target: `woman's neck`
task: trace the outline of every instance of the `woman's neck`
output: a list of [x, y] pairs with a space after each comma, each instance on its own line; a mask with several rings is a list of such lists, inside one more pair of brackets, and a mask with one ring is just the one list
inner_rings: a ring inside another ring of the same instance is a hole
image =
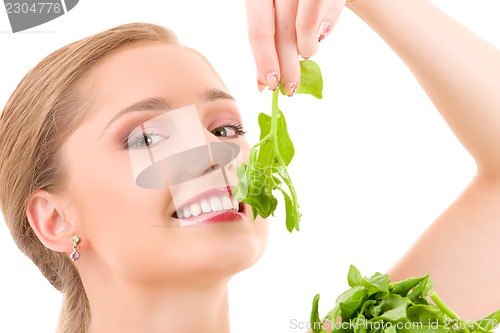
[[156, 286], [138, 287], [127, 285], [120, 285], [115, 283], [99, 293], [95, 292], [88, 293], [92, 318], [91, 333], [136, 333], [140, 332], [157, 333], [195, 333], [202, 331], [206, 333], [229, 333], [228, 301], [227, 290], [227, 281], [221, 281], [221, 283], [201, 286], [191, 284], [173, 285], [168, 288], [160, 288]]

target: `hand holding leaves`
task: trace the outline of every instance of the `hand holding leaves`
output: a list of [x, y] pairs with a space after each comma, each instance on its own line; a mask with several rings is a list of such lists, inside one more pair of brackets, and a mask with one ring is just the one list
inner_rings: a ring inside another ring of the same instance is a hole
[[[278, 105], [279, 93], [277, 89], [272, 96], [272, 112], [271, 116], [261, 113], [258, 119], [261, 132], [260, 141], [251, 148], [249, 163], [241, 165], [238, 170], [239, 183], [233, 188], [233, 194], [237, 200], [251, 205], [254, 219], [258, 215], [266, 218], [274, 213], [278, 202], [273, 193], [276, 189], [283, 194], [286, 211], [286, 226], [288, 231], [299, 230], [300, 215], [297, 195], [287, 168], [294, 155], [294, 147], [289, 135], [284, 116]], [[316, 63], [310, 60], [302, 60], [301, 65], [301, 84], [296, 93], [301, 94], [310, 94], [318, 98], [322, 98], [323, 81], [319, 67]]]

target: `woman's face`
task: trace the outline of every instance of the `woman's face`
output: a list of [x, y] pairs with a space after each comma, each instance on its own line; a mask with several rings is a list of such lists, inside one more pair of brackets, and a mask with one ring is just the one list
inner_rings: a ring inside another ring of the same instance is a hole
[[[230, 194], [231, 186], [236, 183], [236, 169], [242, 158], [246, 161], [249, 151], [248, 142], [240, 135], [241, 120], [237, 106], [218, 76], [202, 57], [190, 50], [162, 43], [144, 43], [118, 51], [109, 56], [94, 68], [84, 83], [85, 97], [90, 106], [90, 116], [68, 139], [61, 148], [68, 172], [67, 195], [70, 209], [68, 217], [76, 224], [76, 232], [82, 240], [80, 261], [86, 260], [92, 264], [93, 274], [109, 276], [110, 272], [125, 280], [189, 283], [210, 278], [226, 278], [254, 263], [261, 255], [266, 243], [267, 223], [259, 217], [253, 222], [250, 207], [235, 203]], [[140, 173], [155, 161], [160, 170], [146, 185], [140, 179]], [[220, 153], [213, 148], [221, 142], [229, 143], [220, 147], [227, 152]]]

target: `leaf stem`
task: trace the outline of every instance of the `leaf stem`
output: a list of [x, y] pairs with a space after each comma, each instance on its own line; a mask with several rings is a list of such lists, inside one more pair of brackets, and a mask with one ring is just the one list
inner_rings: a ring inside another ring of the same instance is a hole
[[[278, 143], [278, 127], [277, 123], [280, 116], [282, 117], [278, 102], [279, 98], [279, 89], [277, 89], [273, 92], [272, 99], [271, 131], [269, 134], [273, 140], [273, 150], [275, 154], [275, 157], [282, 166], [285, 166], [285, 163], [280, 153]], [[289, 174], [286, 167], [284, 167], [279, 170], [284, 172], [279, 172], [280, 175], [289, 189], [291, 198], [292, 205], [293, 215], [298, 214], [298, 204], [297, 195]], [[294, 217], [294, 228], [299, 231], [298, 223], [298, 219]]]
[[251, 148], [254, 149], [255, 149], [265, 143], [270, 140], [271, 136], [270, 133], [269, 133], [256, 144]]
[[273, 140], [272, 139], [273, 145], [273, 150], [275, 157], [279, 162], [280, 164], [284, 165], [284, 163], [279, 150], [278, 141], [278, 119], [280, 115], [280, 112], [278, 104], [279, 93], [279, 89], [277, 89], [273, 92], [272, 99], [272, 104], [271, 127], [271, 131], [269, 134]]
[[271, 134], [270, 132], [271, 137], [277, 137], [277, 125], [279, 109], [278, 105], [279, 89], [276, 89], [272, 94], [272, 113], [271, 118], [272, 116], [271, 123]]
[[442, 311], [452, 319], [461, 320], [461, 318], [450, 308], [449, 308], [433, 289], [429, 294], [430, 297], [434, 302], [441, 310]]
[[452, 319], [456, 320], [459, 324], [460, 328], [463, 328], [463, 332], [466, 333], [470, 333], [469, 328], [468, 330], [467, 325], [464, 325], [464, 321], [448, 306], [443, 301], [433, 289], [429, 294], [430, 297], [438, 308]]

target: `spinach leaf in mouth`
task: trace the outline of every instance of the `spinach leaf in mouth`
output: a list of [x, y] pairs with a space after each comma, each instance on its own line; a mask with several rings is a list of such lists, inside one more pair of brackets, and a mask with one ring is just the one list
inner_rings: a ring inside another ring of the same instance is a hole
[[[286, 212], [286, 226], [288, 231], [299, 230], [300, 215], [297, 194], [287, 169], [295, 153], [294, 146], [290, 138], [284, 116], [278, 105], [279, 93], [285, 94], [281, 86], [272, 93], [272, 111], [271, 116], [263, 113], [258, 114], [258, 122], [261, 130], [260, 141], [251, 148], [248, 166], [245, 162], [237, 169], [239, 181], [233, 190], [233, 195], [239, 201], [251, 205], [254, 219], [259, 215], [265, 218], [274, 215], [278, 202], [273, 192], [276, 190], [282, 193], [284, 200]], [[313, 60], [302, 60], [300, 64], [301, 70], [301, 84], [295, 93], [300, 94], [309, 94], [319, 99], [322, 99], [323, 81], [319, 67]]]
[[351, 265], [348, 275], [348, 283], [351, 288], [344, 292], [337, 298], [335, 307], [321, 321], [318, 310], [320, 295], [316, 295], [313, 300], [310, 322], [312, 333], [325, 333], [331, 331], [337, 333], [490, 333], [500, 324], [500, 311], [495, 312], [480, 320], [463, 320], [442, 300], [434, 290], [432, 282], [429, 275], [417, 278], [413, 278], [391, 283], [387, 274], [376, 273], [369, 278], [363, 277], [358, 269]]

